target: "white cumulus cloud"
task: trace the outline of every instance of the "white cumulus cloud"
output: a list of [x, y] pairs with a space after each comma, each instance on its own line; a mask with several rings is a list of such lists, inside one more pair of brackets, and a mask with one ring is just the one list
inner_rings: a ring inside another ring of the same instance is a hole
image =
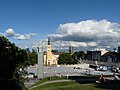
[[92, 41], [102, 39], [114, 39], [115, 37], [118, 38], [119, 36], [120, 31], [119, 24], [115, 23], [112, 23], [106, 20], [97, 21], [93, 20], [86, 20], [88, 21], [83, 21], [76, 23], [72, 23], [60, 24], [58, 28], [59, 34], [52, 34], [49, 36], [53, 38], [62, 39], [68, 41], [68, 40], [71, 41], [79, 41], [83, 42], [88, 41]]
[[31, 39], [32, 36], [37, 36], [39, 34], [32, 33], [24, 34], [20, 34], [14, 33], [16, 32], [12, 29], [14, 28], [9, 28], [3, 33], [0, 32], [1, 37], [2, 36], [9, 37], [14, 37], [14, 39], [21, 40], [26, 40]]
[[[60, 24], [57, 30], [58, 30], [59, 33], [57, 34], [51, 34], [47, 36], [51, 37], [54, 40], [58, 40], [67, 41], [74, 42], [78, 43], [74, 45], [79, 46], [95, 46], [99, 45], [103, 46], [104, 45], [108, 46], [111, 41], [116, 41], [120, 42], [119, 37], [120, 39], [120, 24], [118, 23], [111, 22], [107, 20], [103, 19], [105, 20], [95, 21], [97, 20], [91, 20], [81, 21], [77, 23], [70, 23]], [[105, 44], [102, 42], [106, 41], [106, 43]], [[114, 44], [113, 42], [112, 44]]]
[[14, 38], [20, 40], [30, 39], [30, 35], [27, 35], [15, 34]]
[[12, 28], [8, 28], [5, 32], [4, 35], [7, 37], [11, 37], [15, 35], [15, 33], [13, 29]]
[[31, 39], [32, 36], [36, 36], [38, 34], [30, 33], [28, 34], [23, 34], [25, 35], [19, 34], [15, 34], [14, 37], [15, 39], [22, 40], [27, 40]]

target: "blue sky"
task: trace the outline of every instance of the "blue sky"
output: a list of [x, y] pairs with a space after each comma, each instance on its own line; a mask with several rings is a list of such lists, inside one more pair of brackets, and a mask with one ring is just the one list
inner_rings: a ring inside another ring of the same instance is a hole
[[[81, 40], [77, 40], [82, 37], [80, 37], [74, 34], [76, 32], [72, 32], [72, 37], [70, 37], [70, 35], [63, 38], [63, 34], [65, 33], [63, 30], [63, 28], [67, 28], [66, 27], [61, 28], [61, 23], [63, 26], [73, 23], [78, 24], [78, 23], [83, 21], [87, 23], [89, 19], [92, 24], [95, 21], [97, 23], [101, 22], [112, 23], [112, 27], [114, 23], [120, 24], [120, 0], [0, 0], [0, 33], [3, 34], [9, 29], [13, 29], [11, 30], [14, 31], [14, 35], [17, 34], [16, 37], [7, 37], [9, 40], [23, 47], [27, 47], [27, 45], [29, 46], [27, 42], [33, 43], [35, 41], [40, 41], [38, 40], [48, 37], [46, 36], [51, 36], [51, 38], [57, 38], [57, 40], [55, 39], [52, 40], [57, 42], [60, 40], [65, 42], [68, 43], [67, 41], [74, 42], [78, 42], [82, 43], [82, 45], [80, 44], [82, 48], [90, 46], [88, 44], [89, 43], [93, 43], [97, 42], [97, 45], [94, 47], [103, 46], [101, 47], [105, 46], [104, 48], [113, 46], [113, 48], [117, 46], [112, 44], [110, 45], [112, 46], [104, 45], [100, 44], [103, 43], [104, 43], [103, 39], [100, 38], [96, 40], [90, 41], [82, 36], [83, 39]], [[31, 38], [26, 39], [28, 40], [23, 40], [23, 38], [19, 40], [18, 39], [17, 35], [19, 34], [19, 36], [22, 35], [31, 34], [29, 33], [36, 34], [30, 36]], [[62, 39], [58, 38], [56, 34], [58, 33], [62, 33], [60, 35], [62, 34]], [[116, 27], [116, 25], [113, 31], [115, 32], [116, 28], [117, 28], [117, 34], [119, 31], [119, 25]], [[118, 37], [117, 39], [112, 37], [113, 42], [114, 40], [116, 41], [112, 43], [118, 42]], [[68, 27], [66, 32], [71, 31]], [[105, 40], [107, 39], [106, 35], [103, 35], [103, 37], [105, 36], [106, 37]], [[73, 39], [72, 41], [73, 37], [77, 37], [74, 40]], [[67, 45], [62, 45], [65, 46], [69, 46]], [[86, 44], [87, 41], [87, 45], [83, 45]], [[77, 31], [80, 33], [82, 33], [78, 31], [80, 30]], [[83, 36], [85, 34], [84, 32]], [[90, 38], [92, 37], [93, 39], [92, 35]], [[109, 40], [108, 40], [108, 41], [112, 42]], [[118, 43], [117, 43], [118, 45], [120, 44]], [[99, 26], [98, 29], [99, 31]]]

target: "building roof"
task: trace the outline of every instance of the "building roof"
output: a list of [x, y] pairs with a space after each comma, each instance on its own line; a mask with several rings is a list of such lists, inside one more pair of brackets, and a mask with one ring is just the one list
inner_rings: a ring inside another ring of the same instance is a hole
[[105, 56], [110, 55], [116, 56], [119, 54], [116, 52], [107, 52], [103, 55], [101, 56]]

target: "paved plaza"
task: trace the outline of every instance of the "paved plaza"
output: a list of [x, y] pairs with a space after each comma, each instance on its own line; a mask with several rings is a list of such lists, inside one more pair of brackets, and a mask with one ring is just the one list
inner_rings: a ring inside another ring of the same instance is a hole
[[[88, 74], [97, 75], [103, 74], [104, 75], [113, 75], [113, 73], [109, 71], [95, 71], [94, 69], [90, 68], [89, 69], [89, 64], [87, 64], [83, 63], [85, 64], [70, 65], [61, 65], [53, 66], [47, 67], [49, 66], [44, 66], [44, 79], [46, 77], [57, 76], [61, 76], [59, 77], [64, 76], [84, 76]], [[28, 73], [35, 73], [35, 75], [37, 75], [38, 69], [37, 70], [37, 65], [35, 66], [31, 66], [26, 69]], [[34, 83], [38, 81], [39, 80], [32, 78], [34, 79], [30, 78], [32, 79], [29, 79], [29, 82], [25, 82], [25, 86], [28, 87], [29, 87], [34, 84]]]
[[[89, 64], [78, 64], [76, 65], [63, 65], [53, 66], [47, 67], [49, 66], [44, 66], [44, 77], [57, 76], [62, 76], [60, 75], [67, 76], [81, 76], [89, 74], [96, 75], [101, 75], [99, 74], [108, 75], [113, 75], [113, 73], [109, 71], [95, 71], [94, 69], [90, 68], [89, 69]], [[36, 76], [38, 71], [37, 66], [33, 66], [35, 67], [29, 67], [27, 68], [27, 72], [29, 73], [33, 72], [31, 73], [35, 73]]]

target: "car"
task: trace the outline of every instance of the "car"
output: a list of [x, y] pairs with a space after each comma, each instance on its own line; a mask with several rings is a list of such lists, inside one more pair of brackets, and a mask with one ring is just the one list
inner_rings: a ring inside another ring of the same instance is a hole
[[35, 73], [31, 72], [26, 76], [29, 78], [34, 78], [35, 77]]

